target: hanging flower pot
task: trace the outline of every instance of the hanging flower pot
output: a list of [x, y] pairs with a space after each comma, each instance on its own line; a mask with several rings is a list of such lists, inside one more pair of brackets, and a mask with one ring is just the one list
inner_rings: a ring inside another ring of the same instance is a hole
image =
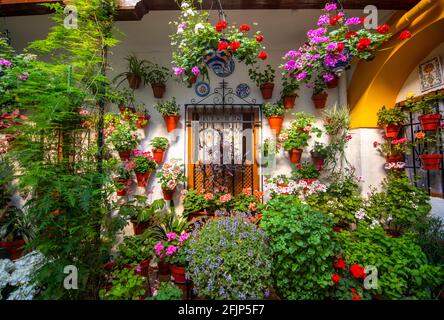
[[131, 181], [130, 179], [116, 179], [114, 180], [117, 184], [121, 184], [120, 185], [116, 191], [117, 195], [120, 196], [126, 196], [128, 192]]
[[159, 262], [158, 263], [159, 274], [165, 276], [163, 275], [168, 275], [170, 270], [169, 264], [165, 262], [161, 261]]
[[132, 89], [137, 89], [140, 87], [142, 80], [140, 76], [132, 73], [128, 73], [127, 75], [127, 79], [129, 84], [129, 87]]
[[175, 283], [183, 284], [187, 282], [186, 277], [185, 278], [186, 271], [185, 267], [173, 265], [170, 265], [170, 269], [171, 275], [174, 280]]
[[131, 155], [131, 150], [120, 150], [122, 151], [118, 151], [120, 159], [123, 161], [128, 161], [130, 159]]
[[135, 172], [137, 181], [137, 186], [141, 187], [145, 187], [150, 177], [151, 173], [152, 172]]
[[286, 109], [290, 109], [294, 108], [296, 100], [296, 98], [299, 96], [296, 94], [291, 94], [293, 95], [284, 96], [283, 99], [283, 104], [285, 108]]
[[144, 233], [144, 231], [150, 227], [150, 226], [149, 222], [139, 222], [136, 220], [131, 220], [131, 221], [133, 225], [134, 234], [136, 235], [140, 235]]
[[293, 149], [289, 151], [289, 155], [291, 163], [295, 164], [300, 163], [301, 158], [303, 150], [304, 149]]
[[174, 131], [177, 127], [178, 121], [179, 123], [180, 116], [174, 115], [167, 115], [169, 116], [164, 116], [164, 119], [167, 127], [167, 131], [170, 132]]
[[386, 162], [388, 163], [399, 162], [403, 162], [404, 160], [404, 156], [402, 155], [391, 155], [386, 157]]
[[339, 78], [335, 73], [334, 76], [333, 80], [330, 81], [326, 83], [327, 87], [330, 89], [332, 89], [337, 88], [339, 80]]
[[175, 188], [174, 190], [162, 189], [163, 193], [164, 200], [169, 201], [173, 199], [173, 194], [174, 196]]
[[274, 130], [277, 136], [280, 133], [282, 125], [284, 118], [283, 116], [272, 116], [274, 117], [269, 117], [268, 120], [271, 130]]
[[438, 112], [438, 114], [427, 114], [419, 117], [419, 118], [421, 125], [423, 131], [436, 131], [440, 124], [441, 116]]
[[323, 92], [319, 94], [313, 94], [312, 96], [312, 100], [314, 103], [316, 109], [320, 109], [325, 108], [327, 99], [328, 97], [328, 93], [324, 92]]
[[151, 85], [153, 92], [154, 97], [159, 99], [163, 98], [163, 96], [166, 90], [166, 85], [163, 83], [153, 83]]
[[188, 82], [189, 86], [191, 86], [197, 82], [197, 76], [195, 75], [193, 75], [189, 77]]
[[425, 154], [419, 156], [422, 163], [422, 168], [425, 170], [440, 170], [441, 168], [441, 163], [443, 156], [440, 154]]
[[159, 164], [163, 162], [165, 150], [157, 149], [153, 149], [155, 150], [152, 150], [154, 160]]
[[260, 88], [262, 95], [263, 99], [266, 100], [271, 99], [273, 94], [274, 87], [274, 83], [265, 83], [260, 86]]
[[0, 241], [0, 248], [5, 248], [6, 250], [9, 254], [11, 260], [16, 260], [23, 256], [23, 254], [25, 242], [24, 240], [18, 240], [14, 241]]
[[139, 129], [144, 129], [148, 124], [150, 118], [149, 115], [145, 114], [137, 113], [136, 127]]
[[396, 139], [398, 136], [401, 129], [401, 126], [393, 125], [387, 125], [389, 126], [385, 127], [385, 133], [386, 137], [392, 139]]
[[312, 159], [313, 163], [315, 166], [316, 170], [321, 171], [323, 168], [325, 161], [326, 160], [322, 157], [317, 155], [318, 154], [312, 153]]

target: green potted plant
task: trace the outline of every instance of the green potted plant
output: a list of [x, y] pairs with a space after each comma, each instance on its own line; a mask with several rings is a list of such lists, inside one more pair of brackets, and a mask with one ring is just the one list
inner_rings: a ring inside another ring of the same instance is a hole
[[161, 169], [157, 174], [157, 176], [159, 179], [165, 200], [172, 200], [175, 191], [179, 183], [185, 181], [186, 177], [183, 173], [183, 168], [182, 170], [183, 165], [176, 159], [172, 159], [165, 163], [164, 163]]
[[168, 101], [164, 102], [158, 102], [155, 106], [156, 110], [163, 116], [167, 127], [167, 131], [170, 132], [174, 131], [177, 127], [180, 117], [180, 108], [176, 101], [175, 97], [174, 97]]
[[125, 268], [123, 270], [117, 270], [113, 271], [112, 276], [112, 286], [110, 290], [100, 289], [99, 294], [100, 298], [104, 300], [141, 300], [147, 296], [145, 285], [145, 281], [143, 277], [137, 274], [132, 270]]
[[183, 293], [179, 288], [179, 287], [174, 284], [170, 282], [161, 282], [158, 289], [155, 289], [152, 297], [148, 298], [148, 300], [160, 300], [158, 301], [167, 300], [181, 300], [183, 295]]
[[203, 215], [207, 215], [208, 202], [203, 193], [200, 193], [193, 189], [189, 189], [184, 193], [183, 202], [184, 211], [183, 214], [190, 220], [197, 217], [201, 217]]
[[166, 88], [166, 83], [170, 75], [169, 71], [166, 67], [156, 64], [150, 63], [146, 71], [144, 79], [144, 84], [150, 84], [152, 88], [154, 97], [159, 99], [163, 98]]
[[140, 187], [145, 187], [150, 177], [151, 173], [155, 171], [157, 167], [157, 163], [152, 156], [151, 152], [147, 151], [148, 152], [143, 152], [139, 150], [133, 150], [133, 156], [132, 163], [131, 167], [132, 167], [136, 175], [137, 181], [137, 185]]
[[128, 82], [130, 88], [134, 90], [139, 88], [141, 84], [143, 79], [145, 78], [148, 61], [144, 60], [138, 59], [136, 55], [132, 54], [132, 55], [126, 57], [125, 59], [128, 63], [127, 71], [121, 73], [114, 78], [112, 82], [116, 82], [120, 79], [122, 80], [116, 85], [119, 86], [126, 79]]
[[293, 171], [292, 172], [292, 177], [296, 180], [302, 180], [306, 182], [308, 183], [306, 184], [311, 184], [320, 177], [320, 173], [315, 167], [312, 163], [307, 162], [303, 162], [303, 163], [296, 164]]
[[151, 140], [150, 145], [152, 148], [153, 157], [158, 164], [162, 163], [164, 159], [164, 154], [169, 145], [169, 141], [167, 138], [163, 137], [156, 137]]
[[312, 100], [316, 109], [321, 109], [325, 108], [328, 96], [328, 94], [326, 91], [327, 86], [323, 78], [322, 77], [318, 77], [314, 82], [314, 87], [313, 91]]
[[11, 260], [16, 260], [23, 256], [25, 243], [30, 241], [32, 236], [32, 228], [29, 224], [23, 211], [6, 203], [0, 212], [0, 247], [6, 251]]
[[139, 139], [135, 133], [136, 129], [132, 123], [121, 122], [115, 125], [115, 130], [109, 135], [109, 139], [118, 153], [122, 161], [128, 161], [131, 156], [131, 151], [138, 146]]
[[116, 189], [117, 196], [126, 196], [130, 187], [132, 182], [130, 173], [125, 166], [120, 166], [116, 175], [113, 179], [116, 185], [117, 191]]
[[149, 116], [148, 112], [145, 107], [145, 104], [141, 103], [136, 106], [136, 118], [137, 116], [136, 122], [136, 126], [138, 129], [142, 129], [146, 128], [148, 124], [150, 119], [150, 114]]
[[373, 144], [376, 149], [385, 157], [387, 163], [398, 162], [404, 162], [404, 155], [409, 151], [409, 146], [408, 142], [406, 138], [402, 138], [400, 139], [386, 139], [382, 144], [376, 141]]
[[311, 133], [315, 133], [320, 138], [321, 132], [319, 129], [312, 127], [315, 119], [312, 115], [307, 114], [303, 112], [299, 112], [294, 114], [294, 120], [290, 123], [290, 127], [286, 129], [280, 134], [278, 139], [284, 149], [289, 152], [290, 157], [290, 161], [295, 164], [295, 163], [299, 163], [301, 158], [304, 147], [308, 146], [308, 142], [311, 138]]
[[284, 119], [284, 110], [283, 106], [281, 102], [276, 103], [272, 103], [268, 102], [263, 107], [263, 112], [265, 116], [267, 118], [271, 129], [274, 134], [279, 135]]
[[295, 79], [294, 77], [286, 76], [284, 75], [282, 79], [283, 88], [282, 91], [281, 96], [282, 102], [285, 108], [286, 109], [290, 109], [294, 108], [296, 99], [298, 96], [297, 92], [300, 86], [300, 82]]
[[254, 69], [248, 69], [249, 76], [252, 81], [256, 83], [256, 85], [260, 88], [264, 101], [272, 98], [274, 88], [275, 70], [270, 66], [272, 65], [267, 65], [265, 70], [261, 71], [258, 66]]
[[313, 148], [310, 153], [311, 155], [312, 160], [316, 168], [316, 170], [320, 171], [322, 170], [325, 163], [325, 158], [326, 160], [329, 155], [329, 147], [323, 143], [316, 141], [315, 142]]
[[110, 101], [114, 103], [118, 106], [120, 112], [124, 117], [125, 120], [129, 120], [127, 114], [133, 113], [135, 110], [135, 100], [134, 93], [126, 88], [122, 88], [124, 89], [112, 91], [110, 94]]
[[438, 94], [432, 96], [426, 97], [423, 99], [415, 102], [413, 97], [407, 100], [406, 105], [410, 110], [412, 112], [422, 112], [423, 114], [418, 117], [423, 131], [435, 131], [439, 128], [441, 120], [441, 113], [437, 112], [440, 100], [444, 99], [444, 94]]
[[384, 106], [377, 112], [378, 120], [378, 127], [384, 128], [386, 137], [391, 139], [395, 139], [398, 137], [402, 127], [406, 120], [406, 115], [404, 111], [399, 107], [389, 109]]
[[143, 234], [145, 230], [151, 226], [159, 223], [159, 216], [164, 214], [165, 202], [163, 199], [157, 199], [148, 204], [146, 196], [135, 195], [133, 200], [129, 201], [125, 204], [121, 206], [119, 211], [120, 215], [124, 217], [129, 218], [133, 226], [135, 235]]
[[417, 132], [415, 135], [415, 139], [414, 144], [422, 146], [422, 154], [419, 156], [424, 170], [441, 170], [443, 156], [442, 151], [442, 147], [443, 143], [441, 137], [441, 133], [437, 132], [432, 134], [427, 134], [427, 132]]

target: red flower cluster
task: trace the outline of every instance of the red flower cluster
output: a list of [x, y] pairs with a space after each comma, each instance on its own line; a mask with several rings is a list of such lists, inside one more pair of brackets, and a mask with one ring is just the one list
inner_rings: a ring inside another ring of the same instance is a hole
[[219, 51], [223, 51], [227, 49], [229, 44], [227, 44], [229, 43], [225, 41], [221, 41], [220, 43], [219, 41], [218, 50]]
[[359, 300], [357, 301], [361, 300], [362, 297], [358, 295], [357, 294], [356, 289], [352, 288], [351, 290], [352, 294], [352, 300]]
[[407, 30], [405, 30], [401, 32], [399, 36], [400, 41], [401, 40], [405, 40], [408, 39], [412, 37], [412, 34]]
[[367, 38], [364, 38], [360, 39], [358, 44], [357, 46], [357, 50], [360, 51], [364, 51], [368, 49], [368, 48], [371, 44], [371, 40]]
[[343, 42], [339, 42], [337, 46], [337, 48], [336, 52], [342, 52], [344, 50], [345, 46]]
[[381, 34], [385, 34], [389, 32], [390, 26], [388, 24], [384, 24], [382, 25], [377, 27], [377, 32]]
[[347, 32], [345, 36], [348, 40], [349, 39], [354, 36], [357, 36], [357, 32], [353, 31], [349, 31], [351, 32]]
[[227, 22], [225, 21], [220, 21], [216, 23], [215, 27], [217, 32], [222, 32], [223, 30], [227, 28]]
[[242, 24], [239, 29], [240, 32], [247, 32], [251, 30], [251, 28], [246, 24]]
[[336, 263], [334, 265], [335, 268], [341, 269], [345, 269], [347, 265], [346, 266], [345, 260], [341, 259], [343, 258], [338, 258]]
[[357, 278], [355, 279], [360, 279], [360, 278], [364, 279], [366, 276], [364, 267], [360, 266], [359, 265], [355, 263], [354, 265], [350, 267], [350, 271], [353, 277]]
[[234, 52], [238, 49], [239, 49], [241, 45], [239, 41], [234, 41], [230, 43], [230, 49]]
[[256, 41], [260, 43], [261, 42], [264, 40], [264, 36], [262, 35], [256, 35]]
[[340, 276], [336, 274], [332, 274], [332, 278], [333, 284], [335, 284], [340, 281], [341, 277]]
[[335, 16], [330, 19], [330, 24], [333, 26], [335, 26], [337, 22], [341, 20], [342, 18], [342, 16], [338, 15]]
[[263, 59], [261, 60], [266, 60], [268, 58], [268, 54], [264, 51], [261, 51], [258, 56], [258, 58]]

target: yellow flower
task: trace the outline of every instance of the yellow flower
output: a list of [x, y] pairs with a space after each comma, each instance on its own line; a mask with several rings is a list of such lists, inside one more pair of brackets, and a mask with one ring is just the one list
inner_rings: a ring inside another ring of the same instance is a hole
[[407, 94], [405, 98], [406, 98], [406, 100], [414, 99], [413, 98], [415, 97], [415, 93], [414, 92], [411, 92], [407, 93]]

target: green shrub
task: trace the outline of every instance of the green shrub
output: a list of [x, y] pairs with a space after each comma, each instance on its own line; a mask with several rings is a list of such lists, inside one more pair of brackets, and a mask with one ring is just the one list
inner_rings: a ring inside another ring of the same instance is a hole
[[181, 300], [182, 298], [182, 292], [177, 286], [170, 282], [162, 282], [159, 288], [153, 296], [147, 300]]
[[101, 289], [99, 292], [100, 298], [104, 300], [138, 300], [143, 297], [146, 293], [146, 289], [144, 287], [145, 280], [142, 276], [138, 275], [132, 270], [125, 268], [123, 269], [114, 271], [112, 277], [113, 275], [112, 288], [108, 291]]
[[287, 299], [322, 299], [328, 296], [332, 283], [331, 279], [333, 260], [337, 251], [333, 238], [332, 222], [330, 218], [305, 204], [301, 203], [299, 199], [289, 196], [278, 196], [268, 202], [264, 210], [261, 225], [270, 239], [270, 243], [274, 256], [273, 274], [277, 291], [281, 297]]

